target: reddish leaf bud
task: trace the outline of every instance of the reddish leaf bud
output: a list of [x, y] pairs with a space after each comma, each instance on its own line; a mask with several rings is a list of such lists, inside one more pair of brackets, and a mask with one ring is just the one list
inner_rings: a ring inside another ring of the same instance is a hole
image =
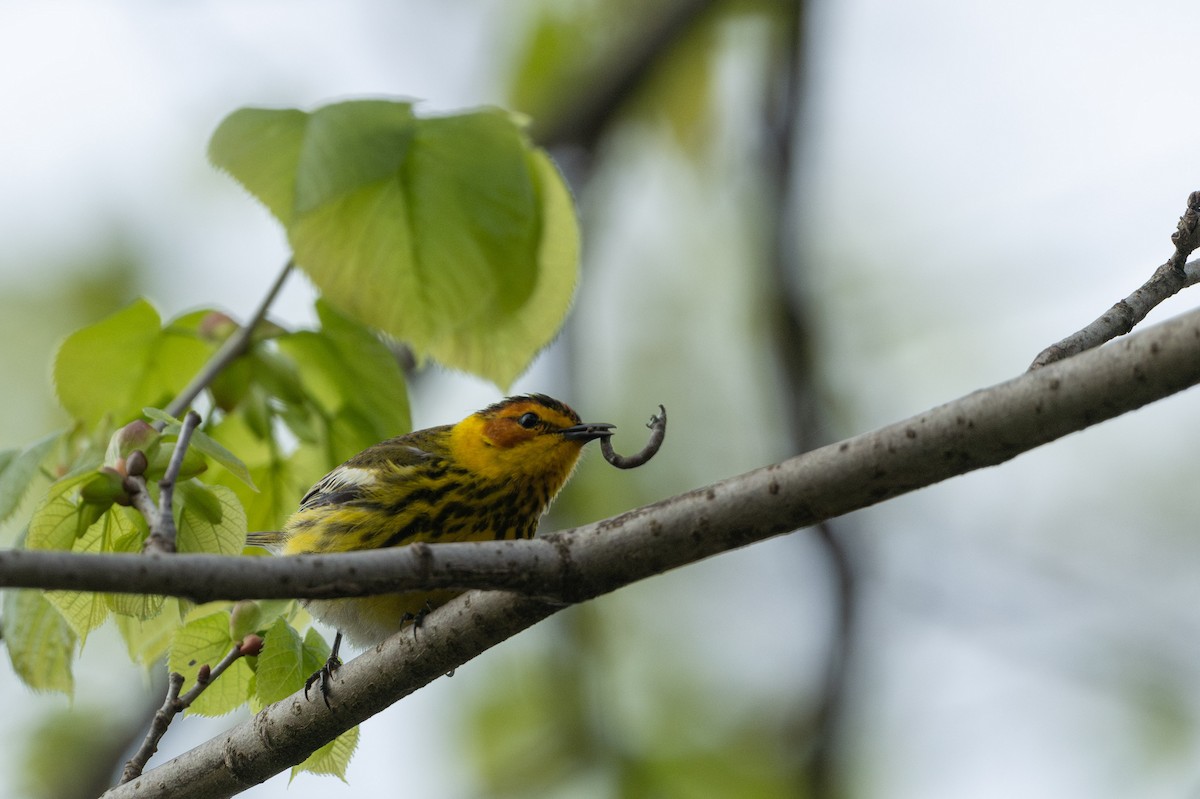
[[146, 454], [141, 449], [136, 449], [128, 454], [124, 461], [125, 469], [125, 474], [129, 476], [139, 476], [145, 473], [148, 463]]
[[202, 337], [215, 341], [223, 341], [238, 329], [238, 324], [226, 314], [218, 311], [211, 311], [202, 318], [198, 331]]
[[262, 637], [256, 634], [250, 634], [244, 638], [240, 647], [240, 651], [243, 656], [256, 656], [260, 654], [263, 646], [264, 641]]

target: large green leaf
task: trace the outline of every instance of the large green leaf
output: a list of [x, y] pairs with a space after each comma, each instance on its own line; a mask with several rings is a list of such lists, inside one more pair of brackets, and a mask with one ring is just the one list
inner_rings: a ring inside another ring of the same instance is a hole
[[0, 521], [4, 521], [16, 510], [40, 466], [58, 442], [63, 433], [55, 432], [40, 439], [22, 450], [10, 450], [0, 453]]
[[60, 347], [54, 362], [53, 377], [59, 401], [72, 417], [91, 426], [107, 418], [119, 424], [137, 416], [145, 405], [164, 405], [177, 394], [202, 367], [213, 350], [213, 345], [188, 330], [176, 327], [163, 328], [159, 315], [147, 301], [140, 299], [125, 308], [93, 325], [81, 329], [70, 335]]
[[317, 750], [304, 761], [292, 769], [291, 778], [302, 772], [335, 776], [345, 782], [345, 773], [359, 740], [359, 727], [355, 726], [340, 735], [332, 741]]
[[312, 484], [324, 473], [317, 467], [298, 476], [292, 461], [306, 449], [302, 448], [288, 457], [281, 454], [272, 442], [264, 442], [255, 435], [239, 413], [226, 417], [210, 431], [214, 437], [244, 458], [257, 491], [225, 470], [206, 475], [209, 485], [219, 484], [231, 489], [244, 510], [246, 529], [256, 531], [279, 529], [289, 514], [296, 510], [300, 500]]
[[[140, 516], [132, 509], [109, 504], [101, 506], [81, 500], [79, 490], [98, 474], [94, 469], [60, 480], [52, 485], [31, 518], [25, 538], [25, 545], [31, 549], [49, 549], [91, 553], [140, 551], [146, 530]], [[109, 617], [109, 611], [149, 618], [158, 613], [163, 598], [137, 595], [109, 595], [75, 591], [48, 591], [43, 595], [62, 615], [76, 635], [83, 639]]]
[[337, 462], [380, 441], [409, 431], [411, 426], [404, 374], [392, 352], [369, 329], [334, 309], [327, 303], [318, 300], [317, 309], [322, 328], [315, 331], [300, 331], [278, 339], [280, 351], [293, 359], [310, 399], [320, 409], [321, 415], [346, 433], [333, 456]]
[[303, 655], [304, 644], [298, 633], [282, 618], [277, 618], [266, 633], [262, 650], [258, 660], [256, 672], [256, 686], [257, 698], [264, 706], [288, 697], [301, 688], [311, 671], [304, 672]]
[[167, 651], [176, 631], [181, 625], [182, 612], [179, 606], [186, 601], [173, 598], [167, 598], [163, 612], [149, 619], [142, 619], [131, 616], [117, 615], [114, 620], [117, 628], [125, 642], [130, 659], [147, 667], [154, 666]]
[[310, 275], [327, 301], [361, 321], [408, 342], [418, 353], [507, 385], [557, 332], [568, 309], [577, 279], [578, 235], [572, 202], [561, 178], [544, 153], [534, 147], [512, 115], [494, 109], [430, 118], [416, 118], [409, 103], [376, 100], [344, 102], [306, 113], [293, 110], [242, 109], [229, 116], [214, 133], [209, 156], [263, 202], [285, 226], [298, 264]]
[[[102, 551], [133, 554], [141, 552], [148, 532], [141, 516], [131, 508], [114, 507], [101, 520], [108, 520], [110, 527], [107, 532], [111, 543], [104, 542]], [[120, 616], [128, 616], [143, 620], [149, 620], [159, 615], [166, 599], [163, 595], [151, 595], [118, 593], [103, 595], [108, 608]]]
[[214, 164], [226, 170], [260, 201], [286, 226], [290, 223], [294, 204], [296, 169], [304, 142], [308, 114], [298, 110], [279, 110], [246, 108], [233, 113], [222, 122], [210, 141], [209, 154]]
[[97, 475], [97, 470], [90, 470], [60, 480], [52, 484], [31, 517], [25, 540], [26, 548], [35, 549], [71, 550], [97, 517], [88, 513], [88, 504], [80, 501], [78, 490]]
[[[81, 640], [86, 640], [87, 635], [107, 620], [114, 605], [119, 612], [146, 618], [153, 616], [161, 605], [161, 597], [145, 597], [134, 595], [112, 595], [75, 591], [49, 591], [44, 595], [57, 608]], [[122, 551], [138, 551], [144, 531], [135, 520], [132, 509], [111, 505], [73, 541], [70, 549], [75, 552], [92, 553]], [[33, 526], [31, 521], [30, 536], [26, 543], [32, 540]], [[81, 512], [90, 506], [81, 502]]]
[[42, 592], [31, 590], [11, 590], [3, 593], [3, 639], [15, 672], [30, 688], [42, 691], [58, 691], [71, 696], [74, 687], [72, 671], [73, 649], [76, 640], [71, 628]]
[[232, 490], [224, 486], [206, 486], [194, 480], [178, 484], [176, 491], [176, 501], [182, 503], [178, 510], [176, 549], [182, 553], [203, 553], [233, 555], [239, 554], [243, 550], [247, 530], [245, 513]]
[[[323, 665], [329, 653], [329, 646], [314, 629], [310, 628], [303, 640], [284, 618], [276, 618], [266, 633], [262, 651], [258, 658], [256, 673], [256, 698], [262, 706], [287, 698], [302, 688], [307, 678]], [[345, 771], [358, 742], [358, 727], [354, 727], [316, 751], [300, 764], [292, 768], [292, 778], [302, 772], [333, 775], [345, 781]]]
[[[250, 488], [255, 489], [253, 481], [244, 463], [226, 447], [200, 430], [193, 430], [189, 444], [190, 448], [216, 461]], [[164, 425], [163, 434], [177, 438], [182, 428], [182, 422], [159, 408], [147, 407], [141, 410], [147, 417]]]
[[303, 670], [306, 675], [311, 675], [324, 666], [331, 651], [330, 645], [315, 628], [309, 627], [305, 635], [303, 645]]

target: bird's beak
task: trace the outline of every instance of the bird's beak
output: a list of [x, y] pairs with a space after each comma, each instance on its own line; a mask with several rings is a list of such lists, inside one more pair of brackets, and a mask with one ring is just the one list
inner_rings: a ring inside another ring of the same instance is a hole
[[615, 425], [606, 423], [585, 423], [563, 429], [559, 432], [566, 439], [576, 441], [586, 442], [611, 435]]

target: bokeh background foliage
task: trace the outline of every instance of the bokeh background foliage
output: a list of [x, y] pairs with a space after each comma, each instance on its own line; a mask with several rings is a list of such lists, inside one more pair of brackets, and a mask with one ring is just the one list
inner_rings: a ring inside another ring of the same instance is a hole
[[[1198, 10], [1181, 0], [1137, 5], [1051, 2], [924, 4], [587, 0], [573, 4], [531, 0], [500, 4], [358, 3], [232, 12], [219, 1], [168, 7], [79, 4], [71, 15], [0, 7], [1, 58], [18, 124], [0, 167], [16, 201], [0, 217], [1, 329], [8, 380], [0, 443], [15, 450], [67, 422], [49, 392], [45, 366], [60, 338], [149, 294], [168, 328], [201, 303], [244, 319], [296, 242], [203, 162], [206, 139], [232, 107], [306, 108], [350, 95], [419, 97], [417, 118], [486, 105], [528, 115], [527, 139], [545, 146], [575, 192], [583, 228], [581, 284], [565, 332], [513, 386], [561, 395], [586, 414], [635, 431], [659, 401], [673, 413], [668, 447], [634, 477], [586, 460], [547, 525], [595, 519], [909, 414], [1021, 371], [1035, 353], [1124, 295], [1170, 252], [1167, 238], [1189, 189], [1196, 111], [1178, 100]], [[345, 787], [323, 779], [278, 777], [256, 793], [296, 798], [386, 784], [429, 796], [1184, 796], [1197, 786], [1195, 494], [1190, 487], [1192, 396], [1183, 395], [990, 471], [627, 589], [553, 618], [365, 724]], [[334, 303], [319, 311], [302, 281], [292, 281], [273, 313], [280, 327], [247, 367], [273, 379], [271, 391], [248, 389], [235, 371], [224, 388], [241, 403], [220, 425], [268, 504], [253, 528], [288, 511], [330, 451], [379, 435], [362, 418], [401, 428], [448, 422], [496, 398], [496, 386], [431, 367], [405, 372], [412, 406], [364, 407], [319, 371], [343, 349], [286, 342], [353, 310]], [[74, 675], [76, 703], [12, 687], [5, 729], [32, 743], [0, 753], [0, 796], [94, 796], [162, 693], [122, 667], [126, 642], [107, 625], [93, 631]], [[183, 750], [230, 722], [193, 717], [170, 732], [163, 756]], [[257, 433], [282, 418], [301, 448], [273, 449]], [[249, 497], [243, 483], [215, 465], [200, 478]], [[47, 753], [68, 753], [74, 770], [45, 768]], [[36, 447], [6, 456], [10, 464], [40, 461]], [[3, 528], [15, 541], [28, 501]], [[1157, 319], [1190, 302], [1185, 295], [1160, 309]], [[295, 383], [327, 386], [301, 397]], [[75, 636], [64, 623], [47, 640]]]

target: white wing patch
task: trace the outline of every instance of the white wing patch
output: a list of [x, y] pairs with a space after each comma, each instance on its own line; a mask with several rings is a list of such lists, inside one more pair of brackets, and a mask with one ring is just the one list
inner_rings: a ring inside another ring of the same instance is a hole
[[375, 484], [378, 480], [372, 470], [342, 465], [330, 472], [315, 485], [310, 490], [301, 501], [300, 509], [304, 510], [325, 505], [346, 503], [362, 496], [363, 489]]
[[372, 485], [378, 481], [372, 470], [342, 465], [330, 472], [321, 482], [328, 482], [332, 485], [341, 486], [353, 486], [364, 487]]

